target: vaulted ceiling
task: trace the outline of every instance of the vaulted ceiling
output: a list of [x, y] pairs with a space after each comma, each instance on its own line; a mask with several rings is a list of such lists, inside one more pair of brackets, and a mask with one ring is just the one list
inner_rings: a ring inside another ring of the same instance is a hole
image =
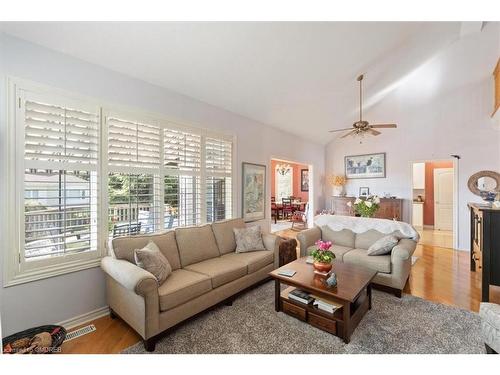
[[[357, 88], [355, 78], [361, 72], [366, 73], [365, 85], [368, 103], [389, 87], [460, 37], [463, 26], [457, 22], [321, 22], [311, 23], [301, 22], [279, 23], [256, 22], [244, 23], [229, 22], [167, 23], [89, 23], [67, 22], [25, 23], [1, 23], [0, 30], [29, 41], [171, 90], [321, 143], [327, 142], [332, 136], [328, 134], [329, 129], [350, 126], [357, 116]], [[390, 114], [386, 117], [377, 121], [391, 121]]]

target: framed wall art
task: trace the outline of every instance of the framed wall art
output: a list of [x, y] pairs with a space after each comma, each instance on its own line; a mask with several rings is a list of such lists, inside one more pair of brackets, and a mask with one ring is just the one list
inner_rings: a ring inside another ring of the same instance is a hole
[[266, 174], [266, 166], [264, 165], [242, 162], [242, 209], [244, 222], [248, 222], [265, 219]]
[[348, 179], [375, 178], [386, 178], [386, 153], [376, 153], [374, 154], [357, 155], [349, 156], [345, 156], [345, 174]]

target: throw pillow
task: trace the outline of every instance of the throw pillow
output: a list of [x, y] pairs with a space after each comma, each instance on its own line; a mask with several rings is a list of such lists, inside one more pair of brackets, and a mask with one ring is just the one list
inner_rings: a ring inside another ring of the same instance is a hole
[[134, 252], [134, 257], [136, 265], [140, 267], [153, 274], [157, 280], [159, 284], [162, 284], [172, 272], [172, 268], [168, 260], [161, 252], [157, 245], [153, 241], [149, 241], [147, 245], [141, 249], [136, 249]]
[[399, 240], [395, 235], [389, 235], [381, 238], [371, 245], [367, 251], [367, 255], [375, 256], [376, 255], [384, 255], [390, 253], [394, 247], [398, 244]]
[[266, 250], [262, 240], [261, 230], [260, 226], [254, 226], [246, 228], [232, 228], [235, 235], [236, 245], [236, 252], [239, 253], [245, 252], [254, 251]]

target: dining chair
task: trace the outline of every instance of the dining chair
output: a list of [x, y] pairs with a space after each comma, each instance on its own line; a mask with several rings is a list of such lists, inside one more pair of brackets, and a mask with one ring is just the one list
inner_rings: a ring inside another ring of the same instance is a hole
[[282, 198], [282, 210], [284, 219], [290, 218], [293, 213], [293, 210], [292, 201], [290, 198]]
[[279, 208], [277, 204], [276, 203], [276, 199], [273, 195], [271, 198], [271, 209], [272, 219], [274, 219], [274, 223], [276, 224], [276, 223], [279, 218]]
[[298, 210], [294, 212], [291, 219], [292, 223], [292, 230], [294, 229], [294, 225], [296, 224], [300, 224], [302, 225], [302, 229], [305, 229], [307, 226], [307, 218], [309, 207], [309, 203], [306, 203], [304, 210], [305, 211], [300, 211]]

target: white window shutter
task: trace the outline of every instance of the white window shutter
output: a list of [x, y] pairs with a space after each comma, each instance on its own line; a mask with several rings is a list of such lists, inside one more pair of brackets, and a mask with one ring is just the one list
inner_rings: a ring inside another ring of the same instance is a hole
[[108, 133], [108, 211], [109, 235], [113, 237], [143, 233], [151, 233], [160, 229], [161, 217], [161, 204], [160, 199], [161, 193], [161, 129], [154, 121], [144, 120], [139, 121], [125, 114], [113, 114], [106, 118]]
[[202, 223], [201, 210], [201, 174], [202, 162], [201, 135], [194, 132], [181, 130], [168, 126], [163, 129], [163, 138], [164, 164], [165, 176], [164, 181], [165, 225], [166, 229], [177, 226], [195, 225]]
[[25, 159], [30, 160], [97, 165], [99, 141], [99, 114], [58, 105], [26, 100], [25, 105]]
[[131, 167], [136, 167], [142, 169], [156, 169], [160, 167], [160, 129], [158, 125], [149, 124], [128, 120], [125, 118], [107, 117], [108, 137], [108, 158], [110, 166]]
[[44, 97], [26, 92], [22, 114], [24, 123], [24, 166], [24, 231], [20, 234], [24, 240], [24, 249], [22, 258], [26, 261], [97, 250], [98, 222], [98, 178], [100, 113], [96, 107], [94, 112], [72, 105], [64, 104], [65, 98]]
[[210, 222], [232, 218], [232, 141], [223, 138], [208, 136], [205, 140], [206, 190], [206, 203], [207, 221]]

